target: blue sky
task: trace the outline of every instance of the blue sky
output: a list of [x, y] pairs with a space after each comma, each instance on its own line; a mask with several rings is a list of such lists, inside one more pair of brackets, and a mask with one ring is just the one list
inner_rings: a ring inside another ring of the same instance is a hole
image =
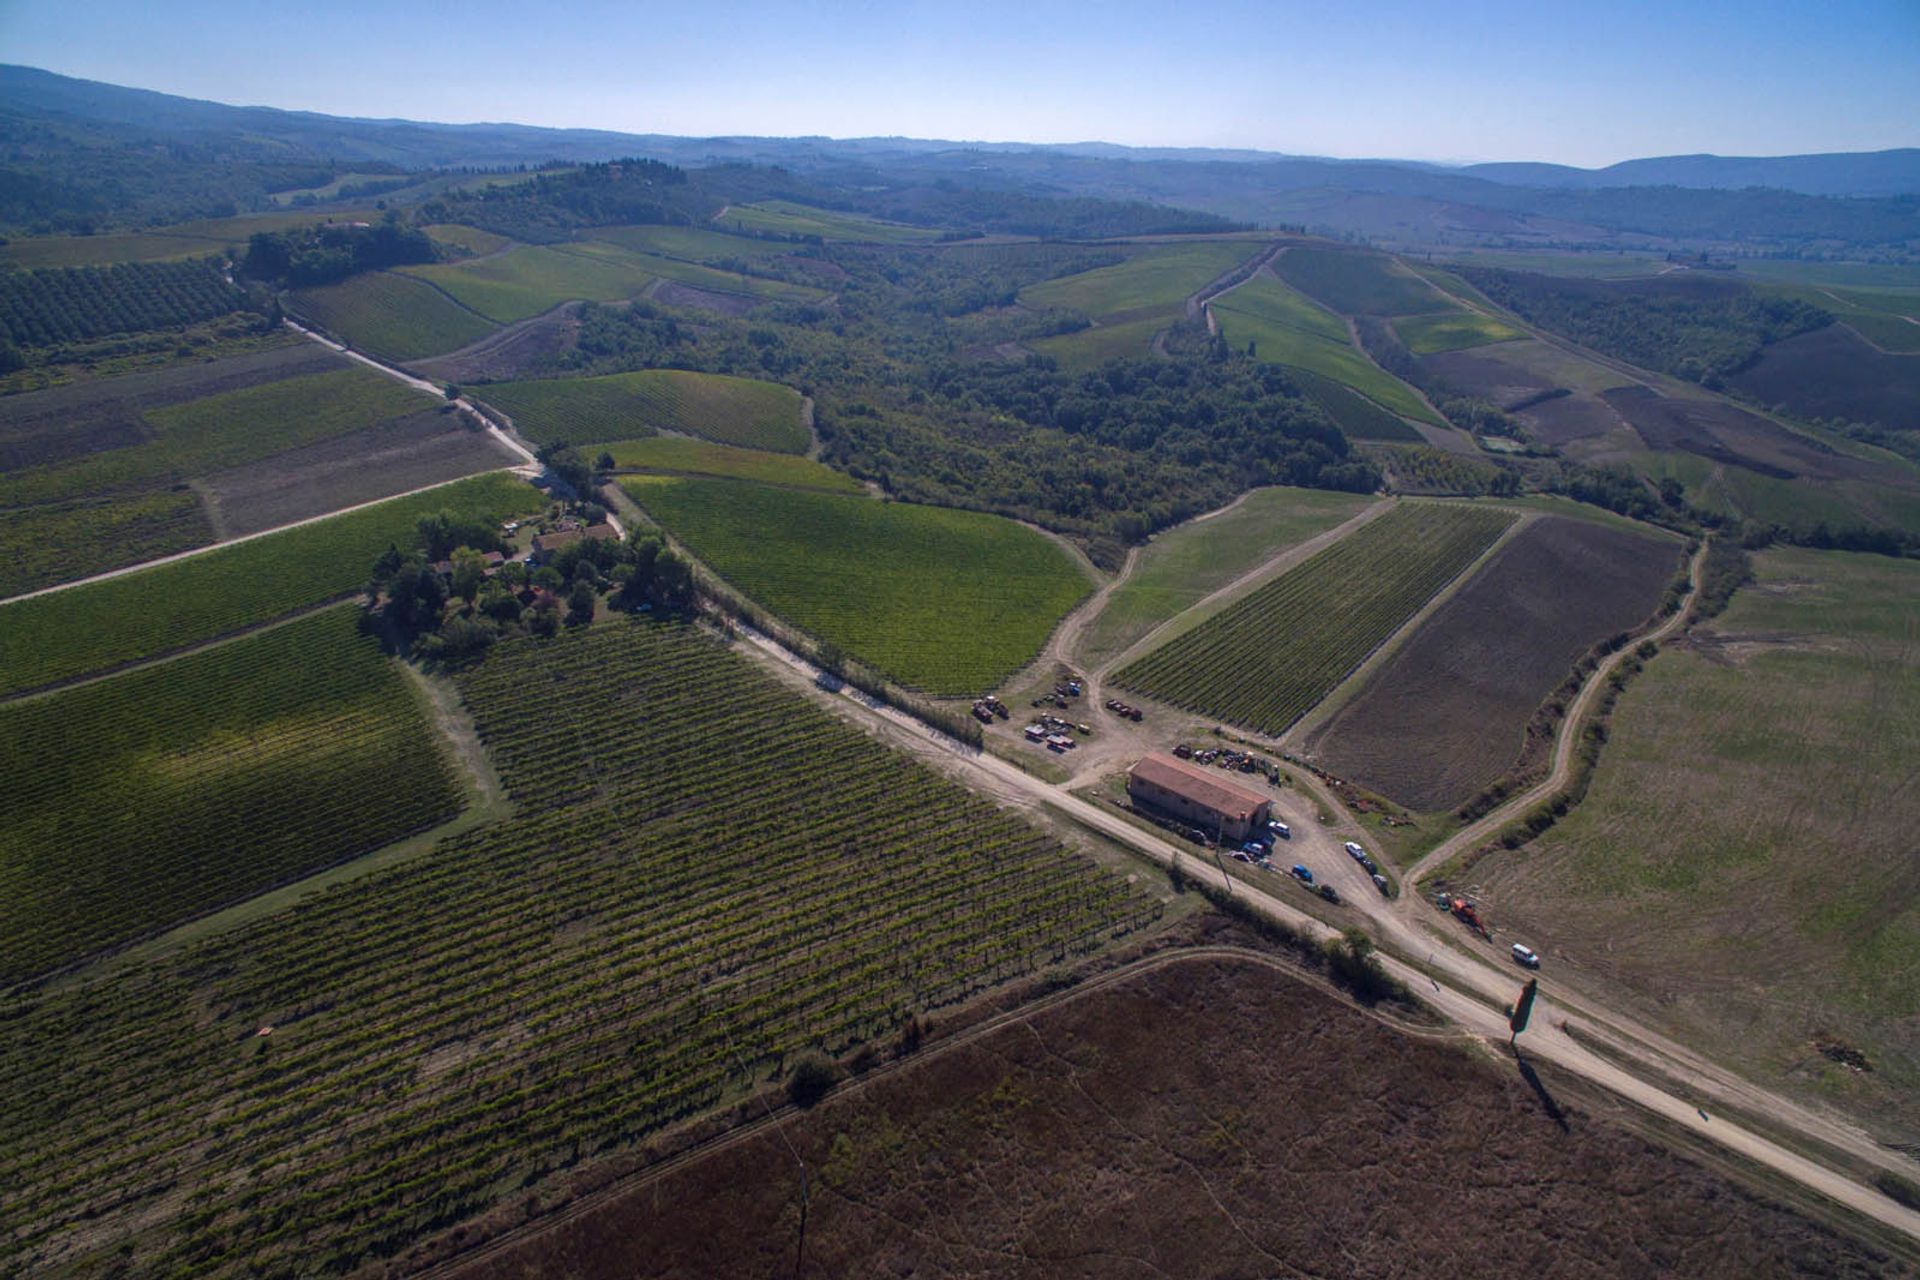
[[218, 101], [447, 121], [492, 120], [690, 134], [893, 134], [968, 139], [1258, 147], [1296, 153], [1451, 160], [1532, 159], [1587, 165], [1671, 153], [1771, 154], [1920, 145], [1920, 0], [1749, 0], [1745, 3], [1560, 3], [1245, 0], [1082, 3], [772, 3], [738, 0], [649, 3], [360, 0], [0, 0], [0, 60]]

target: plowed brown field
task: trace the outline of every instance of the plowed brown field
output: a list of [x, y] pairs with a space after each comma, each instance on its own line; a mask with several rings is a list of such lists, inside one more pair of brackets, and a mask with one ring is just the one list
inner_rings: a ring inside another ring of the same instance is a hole
[[[534, 1277], [1034, 1276], [1038, 1277], [1299, 1276], [1870, 1276], [1898, 1274], [1898, 1264], [1572, 1103], [1553, 1077], [1518, 1073], [1450, 1043], [1407, 1035], [1258, 962], [1214, 955], [1193, 958], [1125, 978], [951, 1049], [630, 1190], [465, 1268], [462, 1280]], [[804, 1215], [799, 1166], [807, 1169]]]
[[1417, 811], [1454, 807], [1499, 776], [1520, 754], [1529, 718], [1589, 646], [1648, 618], [1680, 564], [1679, 544], [1571, 519], [1550, 516], [1519, 532], [1467, 586], [1435, 612], [1353, 700], [1309, 738], [1308, 746], [1329, 769]]

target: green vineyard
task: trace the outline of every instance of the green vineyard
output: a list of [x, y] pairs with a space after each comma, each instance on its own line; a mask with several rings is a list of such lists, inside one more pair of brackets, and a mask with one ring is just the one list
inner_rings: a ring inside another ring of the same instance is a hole
[[801, 417], [801, 396], [790, 388], [758, 380], [675, 370], [650, 370], [599, 377], [548, 379], [495, 384], [476, 389], [474, 395], [512, 417], [517, 432], [535, 442], [599, 443], [650, 437], [663, 428], [738, 447], [795, 454], [804, 453], [811, 439]]
[[238, 1275], [347, 1272], [502, 1201], [523, 1199], [541, 1175], [625, 1146], [771, 1079], [810, 1046], [833, 1052], [895, 1033], [909, 1016], [1096, 948], [1157, 918], [1158, 906], [1036, 829], [897, 755], [780, 686], [695, 628], [621, 621], [547, 642], [506, 642], [460, 683], [519, 805], [516, 816], [164, 956], [59, 989], [18, 993], [1, 1007], [0, 1072], [11, 1083], [0, 1099], [0, 1271]]
[[1269, 734], [1280, 734], [1327, 695], [1396, 630], [1488, 548], [1516, 518], [1510, 511], [1430, 504], [1403, 504], [1116, 673], [1115, 682], [1151, 697]]
[[106, 335], [190, 324], [232, 312], [241, 305], [242, 293], [226, 277], [220, 264], [210, 257], [174, 262], [144, 262], [24, 271], [0, 271], [0, 335], [20, 346], [43, 346], [100, 337]]
[[0, 767], [11, 780], [8, 821], [0, 831], [0, 986], [201, 914], [445, 821], [460, 810], [459, 790], [407, 685], [372, 637], [358, 633], [356, 612], [342, 607], [211, 650], [42, 698], [0, 705]]
[[418, 519], [446, 509], [465, 519], [493, 522], [539, 509], [541, 494], [514, 476], [494, 472], [216, 549], [190, 558], [0, 606], [0, 694], [26, 690], [200, 642], [354, 592], [363, 585], [375, 558], [391, 543], [412, 548]]
[[621, 484], [634, 499], [712, 568], [759, 605], [908, 686], [941, 696], [986, 692], [1036, 655], [1058, 623], [1091, 588], [1072, 558], [1043, 535], [1001, 516], [716, 479], [655, 477], [625, 477]]

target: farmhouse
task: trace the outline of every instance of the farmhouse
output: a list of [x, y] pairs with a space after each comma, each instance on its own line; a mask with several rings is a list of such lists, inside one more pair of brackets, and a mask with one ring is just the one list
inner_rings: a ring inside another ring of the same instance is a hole
[[1265, 823], [1270, 815], [1270, 799], [1221, 778], [1215, 772], [1158, 751], [1141, 758], [1128, 773], [1128, 792], [1134, 801], [1151, 806], [1226, 839], [1242, 840]]
[[543, 563], [561, 548], [584, 539], [597, 541], [602, 540], [617, 539], [618, 534], [610, 524], [598, 523], [582, 529], [578, 528], [564, 529], [551, 533], [539, 535], [532, 540], [531, 557], [536, 564]]

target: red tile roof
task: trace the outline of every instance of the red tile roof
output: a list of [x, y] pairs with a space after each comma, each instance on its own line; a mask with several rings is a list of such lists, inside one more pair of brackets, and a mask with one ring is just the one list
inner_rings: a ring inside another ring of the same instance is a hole
[[1130, 769], [1130, 776], [1174, 792], [1193, 802], [1230, 816], [1250, 817], [1260, 805], [1269, 803], [1269, 798], [1221, 778], [1217, 772], [1157, 751], [1142, 758]]

